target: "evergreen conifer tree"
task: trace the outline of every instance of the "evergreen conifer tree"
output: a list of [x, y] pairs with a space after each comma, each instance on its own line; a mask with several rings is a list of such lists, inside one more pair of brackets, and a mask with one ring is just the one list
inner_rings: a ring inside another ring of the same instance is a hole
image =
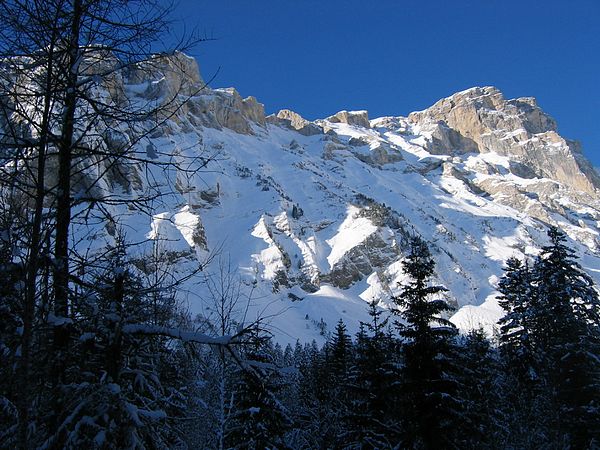
[[505, 442], [505, 426], [500, 406], [502, 402], [501, 387], [501, 369], [496, 349], [494, 349], [482, 328], [470, 330], [460, 341], [460, 397], [464, 403], [464, 420], [461, 448], [500, 448]]
[[348, 382], [351, 360], [352, 344], [351, 339], [347, 332], [346, 326], [341, 318], [337, 324], [332, 338], [329, 344], [330, 350], [330, 365], [332, 372], [332, 376], [338, 387], [341, 387]]
[[225, 438], [227, 448], [258, 450], [275, 448], [280, 449], [285, 448], [284, 436], [291, 425], [291, 420], [285, 407], [276, 396], [284, 388], [284, 379], [279, 369], [274, 363], [274, 351], [270, 338], [257, 322], [250, 337], [238, 370], [234, 377], [235, 381], [232, 419]]
[[534, 278], [537, 288], [538, 303], [532, 313], [535, 318], [535, 334], [543, 360], [545, 376], [555, 398], [556, 410], [554, 429], [558, 431], [559, 442], [573, 448], [584, 448], [600, 444], [600, 301], [592, 280], [583, 270], [576, 260], [575, 252], [565, 245], [566, 235], [555, 227], [551, 227], [547, 233], [551, 244], [544, 247], [534, 266]]
[[529, 263], [513, 257], [506, 261], [504, 274], [498, 284], [498, 291], [502, 294], [497, 300], [506, 313], [499, 321], [499, 343], [503, 365], [502, 383], [504, 395], [501, 404], [506, 425], [511, 431], [506, 434], [507, 442], [516, 447], [533, 448], [540, 445], [550, 447], [552, 438], [549, 436], [550, 418], [555, 412], [550, 403], [551, 397], [546, 379], [543, 374], [542, 351], [536, 331], [539, 320], [535, 312], [540, 310], [538, 291], [533, 275], [533, 269]]
[[328, 404], [324, 406], [329, 409], [329, 419], [335, 440], [339, 442], [343, 441], [347, 432], [346, 424], [348, 416], [350, 412], [350, 397], [351, 375], [354, 357], [354, 350], [352, 341], [347, 332], [346, 326], [341, 318], [337, 324], [332, 337], [326, 345], [327, 357], [327, 365], [325, 373], [328, 380], [326, 387], [329, 395], [325, 396], [329, 399]]
[[459, 384], [456, 377], [455, 356], [455, 339], [457, 331], [454, 325], [441, 315], [451, 310], [450, 304], [440, 296], [446, 289], [438, 285], [431, 285], [430, 281], [434, 273], [434, 261], [426, 243], [418, 237], [413, 237], [410, 243], [410, 251], [402, 265], [405, 272], [409, 277], [409, 281], [401, 287], [401, 293], [393, 299], [397, 306], [395, 313], [403, 320], [396, 323], [403, 341], [402, 350], [403, 357], [401, 403], [404, 416], [403, 436], [400, 446], [406, 448], [450, 448], [456, 445], [454, 437], [460, 434], [462, 404], [456, 396]]
[[333, 448], [339, 440], [341, 419], [338, 413], [331, 367], [330, 354], [331, 356], [330, 345], [325, 345], [320, 351], [315, 341], [310, 345], [306, 343], [304, 364], [300, 366], [301, 379], [300, 377], [299, 396], [302, 412], [297, 422], [299, 427], [304, 430], [305, 444], [307, 448]]
[[500, 330], [499, 344], [507, 361], [509, 370], [515, 374], [522, 382], [530, 384], [538, 378], [539, 368], [539, 362], [536, 356], [534, 322], [534, 318], [531, 312], [532, 308], [536, 307], [537, 293], [533, 282], [531, 269], [528, 264], [524, 264], [518, 259], [513, 257], [506, 261], [504, 274], [498, 284], [498, 291], [502, 294], [498, 299], [500, 305], [507, 313], [499, 320]]
[[[566, 245], [566, 235], [552, 226], [547, 233], [551, 243], [544, 247], [531, 268], [513, 259], [507, 261], [506, 273], [499, 285], [500, 303], [507, 313], [500, 321], [501, 329], [500, 343], [507, 362], [507, 387], [516, 382], [510, 389], [513, 416], [508, 422], [515, 424], [513, 436], [520, 436], [516, 442], [523, 447], [541, 445], [565, 448], [590, 448], [600, 443], [600, 411], [599, 407], [600, 389], [600, 333], [600, 300], [592, 281], [576, 260], [575, 252]], [[530, 436], [535, 436], [535, 444], [531, 443]], [[527, 426], [519, 432], [522, 423]]]
[[372, 320], [367, 323], [361, 323], [361, 327], [356, 339], [356, 356], [352, 374], [350, 413], [347, 419], [347, 431], [346, 442], [349, 448], [371, 449], [392, 447], [399, 440], [398, 410], [396, 403], [397, 397], [395, 388], [399, 376], [398, 367], [396, 341], [384, 332], [389, 319], [382, 319], [383, 310], [377, 306], [377, 302], [373, 301], [369, 305], [369, 314]]

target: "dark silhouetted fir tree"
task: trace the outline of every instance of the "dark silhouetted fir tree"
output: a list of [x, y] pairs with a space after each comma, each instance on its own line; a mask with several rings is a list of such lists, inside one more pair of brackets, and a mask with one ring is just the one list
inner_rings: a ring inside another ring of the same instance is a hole
[[501, 404], [505, 424], [511, 432], [506, 434], [507, 443], [512, 446], [522, 448], [536, 448], [540, 446], [550, 446], [552, 440], [548, 433], [550, 418], [555, 412], [551, 405], [551, 394], [546, 379], [543, 375], [543, 353], [536, 332], [539, 320], [536, 313], [539, 309], [538, 289], [533, 279], [533, 267], [528, 263], [513, 257], [506, 261], [503, 275], [498, 284], [499, 297], [498, 302], [505, 312], [499, 323], [499, 347], [502, 358], [502, 387], [504, 393]]
[[535, 319], [535, 334], [542, 355], [545, 375], [555, 400], [554, 430], [558, 432], [560, 442], [572, 448], [584, 448], [600, 444], [600, 301], [592, 280], [583, 270], [576, 260], [575, 252], [566, 245], [566, 234], [552, 226], [547, 233], [551, 243], [544, 247], [533, 268], [533, 274], [537, 289], [538, 302], [533, 312]]
[[398, 342], [385, 332], [389, 318], [382, 318], [383, 310], [377, 307], [377, 302], [373, 301], [369, 305], [370, 322], [361, 324], [360, 330], [356, 337], [355, 358], [352, 374], [350, 413], [347, 418], [347, 432], [345, 442], [348, 448], [366, 449], [391, 448], [399, 439], [399, 418], [400, 412], [397, 406], [397, 382], [399, 378], [398, 367]]
[[553, 226], [547, 233], [551, 243], [544, 247], [531, 268], [512, 259], [507, 262], [506, 272], [498, 287], [501, 293], [500, 303], [507, 313], [500, 321], [501, 328], [500, 342], [506, 361], [507, 386], [514, 382], [510, 390], [515, 436], [521, 436], [517, 443], [526, 449], [541, 445], [562, 448], [592, 448], [600, 444], [600, 345], [600, 300], [592, 281], [576, 260], [575, 252], [566, 245], [566, 235]]
[[332, 373], [332, 377], [338, 387], [342, 387], [348, 383], [350, 366], [352, 357], [352, 342], [350, 337], [347, 332], [347, 328], [342, 319], [340, 319], [337, 324], [330, 342], [328, 343], [330, 352], [329, 359], [329, 363]]
[[310, 344], [306, 344], [304, 350], [304, 362], [300, 367], [299, 399], [302, 412], [298, 418], [295, 425], [302, 429], [306, 448], [325, 449], [334, 447], [338, 441], [340, 430], [340, 416], [337, 407], [330, 363], [330, 353], [329, 346], [325, 345], [320, 351], [315, 341]]
[[408, 282], [402, 285], [400, 295], [392, 298], [397, 306], [395, 312], [401, 320], [396, 322], [402, 341], [403, 366], [401, 372], [401, 407], [404, 415], [403, 432], [400, 448], [448, 448], [457, 447], [455, 437], [460, 434], [463, 406], [457, 396], [459, 384], [456, 365], [455, 342], [457, 331], [454, 325], [442, 315], [452, 309], [442, 295], [447, 290], [443, 287], [431, 284], [435, 264], [427, 245], [420, 237], [412, 237], [410, 244], [410, 251], [402, 265], [409, 278]]
[[292, 424], [287, 409], [279, 399], [279, 395], [284, 387], [284, 378], [279, 368], [275, 363], [275, 353], [270, 337], [260, 326], [257, 322], [250, 336], [238, 369], [233, 375], [234, 380], [231, 420], [226, 432], [225, 443], [227, 448], [255, 450], [270, 449], [285, 449], [284, 436]]
[[459, 397], [463, 401], [464, 415], [464, 421], [461, 427], [462, 435], [459, 439], [460, 448], [471, 448], [475, 449], [488, 448], [500, 448], [504, 444], [507, 430], [501, 405], [503, 401], [504, 387], [502, 383], [501, 368], [497, 349], [492, 346], [485, 332], [480, 328], [469, 331], [466, 335], [461, 337], [459, 346], [460, 380]]
[[498, 284], [498, 291], [502, 294], [498, 299], [499, 304], [506, 312], [499, 322], [500, 328], [499, 345], [508, 363], [508, 367], [521, 381], [533, 383], [539, 376], [540, 363], [536, 355], [535, 340], [535, 318], [532, 313], [532, 309], [537, 307], [537, 290], [533, 284], [532, 271], [529, 265], [516, 258], [509, 258], [506, 262], [503, 276]]

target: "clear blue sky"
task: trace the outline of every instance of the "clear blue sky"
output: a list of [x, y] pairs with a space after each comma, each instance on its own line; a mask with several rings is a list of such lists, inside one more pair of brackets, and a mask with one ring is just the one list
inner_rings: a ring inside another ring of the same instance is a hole
[[542, 108], [557, 120], [562, 136], [582, 141], [585, 155], [598, 167], [600, 160], [600, 0], [243, 0], [180, 0], [175, 15], [189, 27], [195, 27], [217, 40], [200, 44], [191, 53], [198, 59], [203, 76], [207, 79], [216, 74], [211, 87], [236, 87], [243, 96], [254, 95], [264, 104], [268, 113], [284, 108], [292, 109], [309, 119], [322, 118], [342, 109], [367, 109], [371, 118], [387, 115], [405, 115], [412, 111], [426, 108], [441, 98], [472, 86], [495, 85], [509, 98], [534, 95]]

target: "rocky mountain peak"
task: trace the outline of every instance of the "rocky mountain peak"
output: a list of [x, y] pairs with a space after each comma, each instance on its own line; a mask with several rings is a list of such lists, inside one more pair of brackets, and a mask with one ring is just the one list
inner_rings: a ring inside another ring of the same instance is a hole
[[[92, 136], [103, 136], [107, 151], [129, 147], [165, 167], [165, 171], [148, 171], [145, 164], [85, 161], [82, 178], [73, 181], [74, 188], [93, 186], [99, 198], [137, 199], [148, 192], [165, 192], [150, 218], [135, 209], [136, 202], [109, 204], [111, 217], [119, 218], [132, 241], [141, 243], [154, 253], [156, 240], [181, 272], [196, 270], [199, 258], [207, 274], [220, 272], [215, 264], [204, 267], [204, 258], [212, 252], [222, 252], [240, 276], [242, 294], [253, 300], [253, 312], [272, 317], [282, 343], [325, 338], [327, 331], [341, 316], [351, 328], [368, 319], [366, 302], [376, 301], [385, 307], [403, 279], [402, 262], [410, 236], [417, 235], [429, 241], [437, 262], [436, 281], [448, 288], [448, 295], [457, 309], [451, 320], [464, 329], [480, 325], [492, 327], [499, 316], [496, 287], [506, 258], [532, 256], [545, 242], [545, 225], [557, 225], [570, 236], [591, 275], [599, 280], [600, 242], [600, 180], [577, 146], [559, 135], [554, 120], [542, 111], [533, 97], [507, 99], [495, 87], [476, 87], [442, 99], [429, 108], [405, 117], [386, 117], [370, 120], [366, 111], [341, 111], [326, 119], [310, 121], [288, 108], [265, 118], [263, 105], [253, 97], [244, 98], [233, 88], [213, 89], [205, 85], [195, 60], [180, 54], [158, 56], [118, 72], [99, 87], [99, 94], [123, 105], [174, 104], [163, 124], [139, 141], [129, 141], [130, 126], [118, 123], [96, 129]], [[115, 224], [82, 224], [78, 235], [88, 236], [93, 225], [94, 246], [102, 251], [114, 241]], [[191, 277], [181, 291], [196, 313], [204, 310], [212, 294]], [[119, 64], [108, 54], [99, 53], [89, 65], [96, 70], [102, 64]], [[98, 183], [97, 173], [106, 174]], [[23, 101], [31, 101], [29, 91]]]
[[482, 152], [504, 150], [485, 138], [489, 134], [496, 131], [516, 132], [522, 130], [528, 134], [537, 134], [551, 132], [556, 132], [557, 128], [555, 120], [542, 111], [534, 98], [529, 97], [507, 100], [497, 88], [489, 86], [471, 88], [440, 100], [425, 110], [409, 114], [409, 120], [415, 123], [443, 121], [447, 126], [457, 131], [467, 138], [475, 140], [481, 147]]
[[600, 187], [600, 178], [587, 161], [581, 155], [577, 143], [565, 139], [558, 134], [556, 122], [538, 106], [535, 98], [527, 97], [507, 100], [496, 87], [476, 87], [455, 94], [439, 101], [429, 108], [409, 115], [408, 119], [415, 129], [427, 136], [426, 149], [434, 154], [456, 155], [468, 153], [493, 153], [508, 157], [520, 167], [525, 167], [532, 175], [542, 178], [549, 178], [581, 191], [593, 192]]
[[[596, 268], [600, 259], [598, 177], [575, 144], [559, 136], [555, 121], [530, 97], [508, 99], [495, 87], [477, 87], [459, 92], [407, 117], [384, 117], [370, 121], [367, 111], [341, 111], [325, 119], [310, 121], [288, 108], [265, 117], [263, 106], [253, 97], [244, 98], [234, 89], [213, 89], [203, 85], [199, 72], [188, 79], [189, 85], [201, 89], [189, 96], [166, 126], [165, 134], [151, 137], [159, 158], [175, 151], [194, 162], [201, 148], [219, 155], [217, 160], [199, 169], [197, 174], [173, 174], [178, 193], [152, 220], [151, 233], [140, 226], [140, 242], [147, 236], [163, 240], [182, 255], [187, 244], [191, 257], [218, 248], [231, 259], [233, 267], [240, 271], [243, 289], [256, 290], [256, 309], [273, 316], [275, 325], [286, 331], [278, 336], [283, 340], [322, 338], [326, 328], [342, 317], [351, 325], [367, 319], [365, 301], [376, 301], [385, 306], [403, 279], [401, 264], [409, 236], [417, 234], [429, 241], [438, 261], [437, 280], [448, 288], [448, 295], [457, 309], [451, 320], [465, 329], [479, 324], [492, 327], [499, 315], [495, 288], [504, 261], [511, 256], [533, 255], [544, 242], [544, 224], [553, 224], [565, 230], [587, 257], [585, 265]], [[124, 88], [128, 95], [145, 95], [149, 86], [175, 86], [184, 81], [172, 72], [195, 73], [196, 68], [187, 59], [157, 59], [151, 77], [137, 80], [129, 74]], [[197, 292], [198, 311], [207, 293]], [[139, 171], [140, 186], [144, 186], [144, 171]]]

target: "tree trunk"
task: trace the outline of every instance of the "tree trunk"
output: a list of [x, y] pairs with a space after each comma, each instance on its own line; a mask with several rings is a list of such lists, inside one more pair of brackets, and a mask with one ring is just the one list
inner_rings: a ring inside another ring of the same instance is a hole
[[112, 382], [118, 383], [121, 370], [122, 338], [123, 312], [122, 310], [124, 302], [124, 274], [119, 274], [115, 277], [113, 296], [112, 302], [114, 306], [114, 312], [119, 316], [119, 321], [112, 324], [113, 328], [109, 343], [106, 349], [106, 360], [107, 374]]
[[58, 151], [58, 173], [56, 215], [55, 264], [54, 275], [55, 313], [57, 317], [68, 317], [68, 288], [69, 266], [68, 243], [71, 215], [71, 172], [75, 116], [78, 96], [77, 91], [77, 85], [80, 60], [80, 50], [79, 45], [80, 23], [82, 13], [81, 0], [73, 0], [73, 14], [70, 41], [68, 45], [68, 62], [67, 66], [69, 71], [66, 75], [66, 91], [63, 108], [62, 129]]
[[53, 330], [54, 340], [53, 368], [51, 377], [54, 391], [54, 422], [51, 426], [56, 429], [59, 425], [58, 420], [61, 414], [63, 397], [59, 386], [64, 383], [66, 373], [71, 326], [67, 320], [69, 313], [69, 235], [71, 216], [71, 173], [75, 116], [77, 104], [77, 84], [80, 60], [79, 38], [82, 12], [81, 0], [73, 0], [73, 8], [70, 35], [67, 43], [66, 54], [67, 62], [64, 66], [68, 69], [65, 75], [65, 95], [63, 101], [63, 114], [61, 118], [61, 133], [58, 145], [58, 179], [56, 193], [56, 214], [54, 260], [53, 269], [54, 293], [54, 313], [58, 320], [55, 321]]
[[45, 186], [45, 177], [47, 149], [49, 137], [49, 130], [50, 114], [52, 103], [52, 88], [54, 73], [54, 44], [55, 40], [53, 37], [48, 51], [44, 93], [44, 102], [40, 132], [40, 139], [38, 144], [37, 165], [35, 184], [35, 201], [33, 217], [31, 239], [27, 261], [27, 267], [25, 283], [25, 301], [23, 309], [23, 331], [21, 345], [20, 377], [21, 391], [18, 404], [19, 416], [18, 442], [20, 448], [25, 449], [29, 448], [27, 432], [29, 420], [29, 404], [31, 400], [30, 357], [31, 343], [37, 293], [37, 279], [40, 263], [40, 255], [42, 240], [43, 209], [46, 191]]

